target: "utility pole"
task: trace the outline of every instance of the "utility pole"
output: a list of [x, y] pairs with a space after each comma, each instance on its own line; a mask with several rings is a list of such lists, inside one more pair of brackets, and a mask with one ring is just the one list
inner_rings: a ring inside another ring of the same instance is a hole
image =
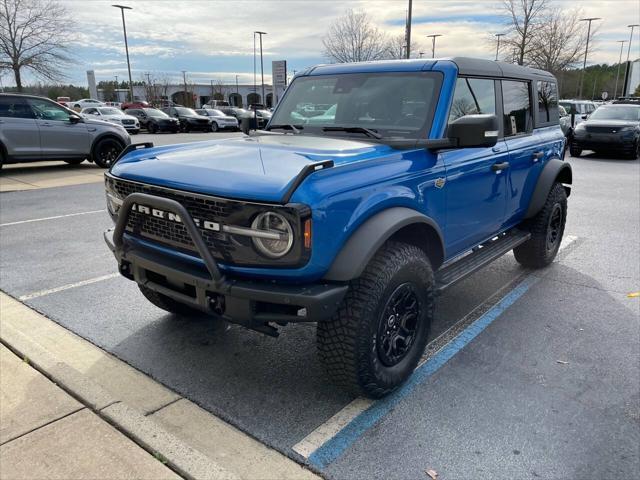
[[253, 70], [254, 84], [253, 91], [255, 95], [257, 91], [256, 68], [256, 33], [254, 30], [253, 35]]
[[630, 55], [631, 45], [633, 37], [634, 28], [636, 27], [640, 27], [640, 24], [631, 24], [633, 25], [628, 25], [628, 28], [631, 28], [630, 38], [629, 40], [627, 56], [625, 69], [625, 73], [623, 81], [623, 89], [622, 96], [625, 96], [626, 92], [625, 91], [624, 92], [628, 77], [628, 72], [630, 65], [629, 61], [630, 59]]
[[410, 58], [411, 31], [412, 17], [412, 0], [409, 0], [408, 5], [408, 9], [406, 27], [406, 59]]
[[117, 98], [117, 102], [120, 102], [119, 87], [118, 79], [118, 75], [115, 75], [115, 91]]
[[236, 73], [235, 77], [236, 83], [236, 94], [239, 94], [238, 79], [239, 76]]
[[[145, 75], [147, 79], [147, 89], [150, 94], [150, 95], [152, 98], [150, 99], [153, 103], [154, 99], [154, 95], [153, 91], [151, 87], [150, 73], [145, 73]], [[148, 98], [147, 100], [149, 100]]]
[[125, 19], [124, 10], [132, 10], [132, 7], [125, 6], [121, 5], [112, 5], [113, 7], [121, 9], [122, 20], [124, 36], [125, 47], [127, 63], [129, 80], [129, 89], [130, 101], [133, 101], [133, 88], [129, 56], [128, 45]]
[[621, 40], [616, 42], [621, 44], [619, 60], [617, 71], [615, 87], [613, 99], [617, 99], [617, 93], [619, 78], [620, 69], [621, 63], [624, 44], [624, 43], [628, 42], [625, 40]]
[[498, 33], [494, 35], [497, 37], [497, 45], [496, 50], [495, 61], [498, 61], [499, 50], [500, 44], [500, 38], [506, 34], [502, 33]]
[[432, 35], [427, 35], [427, 38], [432, 38], [432, 58], [435, 58], [435, 46], [436, 38], [442, 36], [441, 34], [430, 34]]
[[587, 59], [589, 42], [590, 38], [591, 22], [597, 20], [602, 19], [598, 17], [592, 17], [588, 18], [583, 18], [578, 21], [588, 21], [588, 27], [587, 38], [586, 42], [584, 60], [582, 73], [580, 78], [578, 98], [582, 98], [584, 77], [585, 76]]
[[182, 69], [184, 88], [184, 93], [185, 107], [189, 107], [190, 106], [190, 102], [188, 98], [187, 84], [186, 77], [186, 71]]
[[261, 78], [261, 104], [266, 105], [265, 95], [264, 80], [263, 57], [263, 49], [262, 36], [267, 32], [258, 31], [254, 32], [254, 33], [259, 35], [260, 51]]

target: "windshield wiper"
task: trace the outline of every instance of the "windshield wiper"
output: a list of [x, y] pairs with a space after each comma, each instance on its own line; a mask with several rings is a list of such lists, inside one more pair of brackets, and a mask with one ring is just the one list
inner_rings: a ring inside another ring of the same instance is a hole
[[383, 139], [382, 135], [371, 129], [366, 128], [362, 127], [340, 127], [336, 126], [334, 127], [323, 127], [322, 130], [326, 132], [336, 132], [340, 131], [350, 133], [360, 133], [364, 134], [369, 137], [379, 139]]
[[283, 124], [278, 124], [274, 125], [270, 125], [267, 130], [277, 129], [290, 130], [295, 134], [299, 134], [302, 129], [304, 129], [305, 128], [301, 125]]

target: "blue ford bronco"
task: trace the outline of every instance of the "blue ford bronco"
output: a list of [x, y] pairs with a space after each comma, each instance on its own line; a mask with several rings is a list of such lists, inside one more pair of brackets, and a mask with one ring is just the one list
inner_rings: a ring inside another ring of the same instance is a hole
[[499, 62], [464, 58], [321, 65], [296, 75], [264, 130], [242, 137], [157, 147], [147, 143], [129, 146], [105, 176], [107, 204], [116, 227], [105, 232], [105, 239], [116, 258], [122, 275], [136, 282], [144, 296], [159, 308], [181, 315], [206, 313], [275, 337], [279, 327], [292, 322], [317, 322], [317, 345], [320, 358], [332, 380], [355, 393], [379, 398], [402, 384], [412, 373], [425, 349], [437, 293], [513, 249], [517, 261], [527, 268], [543, 268], [555, 259], [563, 234], [573, 171], [564, 160], [564, 137], [559, 127], [556, 79], [547, 72]]

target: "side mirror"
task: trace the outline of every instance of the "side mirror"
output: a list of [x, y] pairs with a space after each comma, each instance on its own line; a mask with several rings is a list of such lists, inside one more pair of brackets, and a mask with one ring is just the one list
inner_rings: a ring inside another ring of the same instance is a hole
[[498, 139], [499, 129], [498, 120], [495, 115], [483, 114], [478, 114], [474, 115], [466, 115], [455, 120], [448, 126], [448, 137], [457, 148], [487, 147], [491, 147], [496, 145]]
[[69, 115], [69, 122], [72, 124], [76, 124], [80, 122], [81, 121], [81, 117], [76, 115]]
[[585, 120], [589, 117], [588, 116], [587, 114], [583, 114], [581, 117], [581, 119]]

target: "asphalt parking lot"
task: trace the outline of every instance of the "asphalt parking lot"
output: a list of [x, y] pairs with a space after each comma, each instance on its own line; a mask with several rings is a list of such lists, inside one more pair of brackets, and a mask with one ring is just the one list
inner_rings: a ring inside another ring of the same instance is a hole
[[[533, 272], [521, 268], [510, 254], [447, 291], [439, 300], [431, 342], [423, 362], [409, 384], [390, 397], [374, 402], [351, 398], [327, 382], [315, 351], [315, 328], [311, 325], [287, 326], [277, 340], [208, 318], [188, 320], [167, 314], [146, 302], [133, 283], [117, 275], [115, 261], [102, 240], [102, 232], [112, 224], [105, 210], [101, 170], [90, 163], [75, 167], [64, 164], [7, 166], [1, 176], [33, 186], [0, 194], [0, 289], [13, 296], [272, 447], [322, 473], [326, 478], [426, 478], [425, 469], [437, 470], [440, 478], [637, 478], [640, 474], [640, 299], [627, 294], [640, 290], [640, 162], [587, 155], [571, 160], [575, 176], [563, 249], [557, 261], [546, 270]], [[175, 143], [236, 134], [137, 135], [133, 142]], [[60, 182], [79, 171], [94, 178], [59, 185], [32, 177], [48, 172]]]

